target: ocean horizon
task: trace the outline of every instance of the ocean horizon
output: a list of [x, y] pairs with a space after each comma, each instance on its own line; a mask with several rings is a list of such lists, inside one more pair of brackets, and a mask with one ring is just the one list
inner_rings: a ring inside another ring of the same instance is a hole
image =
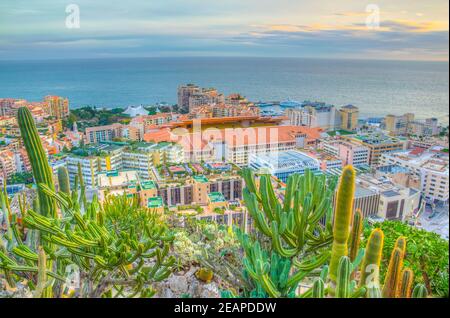
[[360, 108], [362, 117], [380, 117], [389, 113], [398, 115], [409, 112], [415, 113], [417, 118], [437, 117], [442, 123], [448, 123], [448, 109], [449, 65], [447, 61], [413, 61], [326, 59], [303, 58], [223, 57], [174, 57], [168, 58], [156, 57], [154, 58], [129, 58], [33, 60], [26, 61], [20, 60], [0, 61], [0, 98], [22, 98], [32, 101], [38, 101], [48, 94], [69, 97], [71, 107], [93, 106], [110, 108], [137, 105], [151, 105], [164, 102], [174, 105], [177, 101], [177, 87], [182, 84], [193, 83], [203, 87], [214, 87], [225, 94], [240, 93], [253, 102], [285, 101], [290, 100], [300, 101], [308, 100], [325, 102], [339, 107], [350, 103]]

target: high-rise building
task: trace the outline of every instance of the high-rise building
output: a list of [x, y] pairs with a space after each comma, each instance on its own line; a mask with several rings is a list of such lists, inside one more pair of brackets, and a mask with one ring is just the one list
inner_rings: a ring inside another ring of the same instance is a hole
[[340, 127], [341, 118], [340, 117], [340, 113], [336, 110], [335, 106], [317, 102], [313, 103], [309, 102], [304, 102], [301, 108], [287, 109], [285, 113], [289, 120], [291, 125], [300, 126], [305, 126], [311, 128], [321, 128], [327, 130], [334, 130]]
[[354, 130], [356, 129], [358, 125], [359, 113], [359, 109], [356, 107], [352, 105], [345, 105], [347, 106], [343, 106], [340, 110], [341, 118], [341, 128], [345, 130]]
[[399, 138], [391, 137], [381, 133], [370, 133], [372, 134], [356, 135], [345, 135], [341, 137], [341, 138], [354, 144], [358, 144], [368, 148], [370, 152], [369, 153], [369, 165], [374, 166], [378, 166], [382, 154], [394, 151], [404, 150], [407, 146], [407, 140], [403, 138]]
[[115, 138], [119, 138], [122, 137], [122, 124], [116, 123], [111, 125], [91, 127], [86, 128], [85, 137], [86, 144], [94, 144], [107, 141], [111, 141]]
[[193, 84], [186, 84], [188, 85], [180, 86], [178, 89], [178, 105], [179, 109], [181, 109], [185, 111], [189, 111], [189, 105], [190, 97], [194, 94], [200, 92], [200, 88], [197, 86]]
[[46, 96], [43, 101], [47, 104], [45, 110], [48, 115], [56, 118], [57, 119], [61, 119], [65, 118], [69, 116], [69, 100], [66, 98], [61, 97], [57, 96]]

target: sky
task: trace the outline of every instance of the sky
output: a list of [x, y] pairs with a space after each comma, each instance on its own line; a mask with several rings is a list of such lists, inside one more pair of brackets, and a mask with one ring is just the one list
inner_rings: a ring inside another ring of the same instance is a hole
[[13, 60], [83, 58], [214, 56], [298, 57], [368, 59], [429, 60], [448, 61], [449, 13], [447, 0], [290, 0], [67, 0], [0, 0], [0, 60]]

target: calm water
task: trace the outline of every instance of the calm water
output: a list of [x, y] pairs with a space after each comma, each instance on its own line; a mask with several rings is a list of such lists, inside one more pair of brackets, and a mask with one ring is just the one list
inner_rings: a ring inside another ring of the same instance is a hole
[[40, 100], [47, 94], [67, 96], [70, 100], [72, 108], [87, 105], [111, 107], [142, 104], [146, 105], [158, 102], [176, 103], [176, 90], [179, 85], [185, 83], [195, 83], [202, 86], [215, 87], [227, 94], [238, 91], [253, 101], [312, 100], [324, 101], [339, 106], [352, 103], [360, 108], [364, 116], [382, 116], [388, 113], [400, 114], [413, 111], [420, 118], [433, 116], [448, 123], [448, 107], [449, 103], [448, 86], [448, 62], [411, 62], [296, 59], [242, 58], [150, 58], [148, 59], [122, 59], [7, 62], [0, 60], [0, 97], [24, 98], [30, 100]]

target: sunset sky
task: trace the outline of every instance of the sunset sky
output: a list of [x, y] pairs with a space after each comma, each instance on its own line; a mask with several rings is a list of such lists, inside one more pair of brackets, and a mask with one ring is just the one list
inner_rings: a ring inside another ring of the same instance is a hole
[[[74, 0], [70, 1], [50, 0], [0, 0], [0, 59], [97, 58], [101, 57], [246, 56], [342, 58], [420, 60], [448, 60], [448, 0], [385, 0], [381, 1], [345, 0], [338, 1], [326, 0], [129, 0]], [[78, 5], [80, 12], [80, 28], [67, 28], [65, 24], [67, 15], [66, 6], [72, 3]], [[367, 4], [374, 4], [380, 9], [380, 26], [374, 29], [366, 27], [366, 19], [371, 13], [366, 12]]]

